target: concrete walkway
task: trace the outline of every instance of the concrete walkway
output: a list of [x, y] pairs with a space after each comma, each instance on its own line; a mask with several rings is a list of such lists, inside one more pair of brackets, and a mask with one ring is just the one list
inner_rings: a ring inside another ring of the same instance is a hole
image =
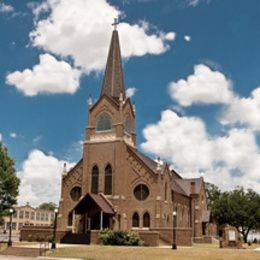
[[9, 256], [1, 255], [0, 258], [0, 260], [38, 260], [36, 259], [41, 260], [80, 260], [80, 258], [74, 259], [76, 258], [60, 258], [46, 257], [40, 256], [42, 257], [27, 257], [13, 256]]
[[[56, 243], [56, 248], [60, 248], [73, 247], [85, 246], [87, 245], [77, 244], [64, 244]], [[31, 248], [38, 248], [40, 247], [40, 243], [36, 243], [34, 244], [28, 244], [22, 245], [24, 244], [16, 245], [14, 246], [16, 247]], [[51, 243], [49, 243], [49, 248], [51, 248]]]

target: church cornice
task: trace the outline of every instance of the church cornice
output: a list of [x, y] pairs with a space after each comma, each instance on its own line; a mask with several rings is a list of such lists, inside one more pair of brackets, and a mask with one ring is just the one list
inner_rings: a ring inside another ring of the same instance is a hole
[[132, 102], [131, 102], [130, 98], [126, 98], [126, 99], [123, 105], [123, 109], [125, 109], [126, 105], [129, 104], [130, 106], [130, 110], [133, 117], [134, 118], [135, 118], [135, 114], [133, 108]]
[[[147, 165], [145, 161], [140, 158], [141, 157], [136, 154], [137, 153], [138, 153], [137, 149], [129, 146], [128, 144], [127, 147], [127, 151], [137, 160], [142, 163], [145, 167], [146, 168], [149, 170], [150, 173], [151, 171], [154, 176], [158, 176], [158, 172], [157, 174], [149, 165]], [[135, 151], [132, 150], [137, 150]]]
[[114, 100], [114, 99], [110, 97], [105, 94], [103, 94], [99, 99], [90, 109], [91, 113], [95, 108], [96, 107], [97, 107], [100, 102], [104, 99], [105, 99], [113, 106], [118, 110], [119, 108], [119, 103]]
[[81, 158], [76, 165], [69, 170], [66, 175], [63, 175], [63, 179], [65, 180], [68, 176], [70, 176], [71, 173], [78, 170], [79, 168], [83, 166], [83, 158]]

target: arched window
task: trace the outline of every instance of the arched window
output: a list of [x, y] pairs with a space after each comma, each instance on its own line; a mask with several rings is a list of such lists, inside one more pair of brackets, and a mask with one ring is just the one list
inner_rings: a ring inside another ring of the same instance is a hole
[[128, 115], [125, 120], [124, 125], [125, 131], [129, 134], [131, 134], [131, 127], [130, 116]]
[[143, 216], [143, 227], [148, 227], [146, 228], [150, 227], [150, 216], [148, 212], [146, 212]]
[[81, 187], [77, 186], [75, 186], [75, 188], [74, 186], [70, 192], [71, 199], [74, 201], [78, 201], [80, 199], [81, 195]]
[[68, 215], [68, 220], [67, 218], [68, 221], [67, 222], [68, 226], [72, 226], [73, 224], [73, 212], [71, 211]]
[[141, 200], [142, 201], [146, 199], [149, 195], [149, 191], [148, 187], [144, 184], [140, 184], [136, 186], [134, 190], [134, 195], [137, 200]]
[[91, 183], [91, 193], [93, 193], [97, 194], [98, 192], [98, 184], [99, 174], [99, 170], [97, 166], [95, 165], [92, 170]]
[[132, 226], [135, 227], [139, 227], [139, 216], [137, 212], [136, 211], [133, 215], [132, 220]]
[[102, 131], [111, 130], [112, 128], [112, 123], [111, 118], [107, 113], [103, 112], [99, 117], [97, 121], [96, 130], [98, 131]]
[[105, 169], [105, 187], [104, 191], [106, 195], [108, 195], [112, 194], [112, 167], [109, 165], [107, 165]]

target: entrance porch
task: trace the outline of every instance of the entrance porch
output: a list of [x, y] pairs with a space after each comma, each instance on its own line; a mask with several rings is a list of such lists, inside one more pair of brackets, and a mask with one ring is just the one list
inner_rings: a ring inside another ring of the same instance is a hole
[[67, 244], [70, 240], [75, 241], [77, 240], [77, 243], [82, 240], [82, 243], [87, 244], [94, 242], [96, 241], [91, 241], [92, 239], [96, 240], [97, 239], [95, 234], [97, 234], [102, 230], [106, 228], [113, 229], [113, 217], [115, 213], [113, 206], [106, 198], [103, 194], [95, 194], [87, 193], [78, 203], [71, 212], [71, 220], [73, 228], [72, 232], [65, 234]]

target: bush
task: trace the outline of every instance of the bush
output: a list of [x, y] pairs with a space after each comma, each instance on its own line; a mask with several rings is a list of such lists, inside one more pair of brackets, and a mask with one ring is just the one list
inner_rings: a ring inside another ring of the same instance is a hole
[[45, 239], [43, 235], [37, 234], [35, 239], [37, 242], [41, 242], [45, 241]]
[[51, 243], [54, 242], [52, 234], [51, 236], [50, 234], [47, 238], [47, 242]]
[[32, 234], [29, 234], [27, 239], [30, 243], [31, 242], [33, 241], [33, 237]]
[[131, 232], [123, 231], [114, 231], [107, 229], [106, 229], [101, 232], [100, 237], [101, 240], [104, 245], [118, 245], [135, 246], [139, 246], [143, 244], [143, 241], [142, 241], [137, 233], [130, 231]]

